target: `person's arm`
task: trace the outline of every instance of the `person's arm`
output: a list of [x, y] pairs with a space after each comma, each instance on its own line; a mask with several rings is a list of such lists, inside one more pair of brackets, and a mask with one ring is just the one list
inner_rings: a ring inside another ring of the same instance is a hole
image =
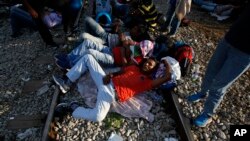
[[110, 73], [103, 77], [103, 84], [105, 85], [109, 84], [112, 77], [122, 74], [124, 72], [123, 68], [122, 70], [116, 72]]
[[166, 68], [166, 75], [164, 77], [158, 78], [154, 80], [153, 79], [152, 86], [154, 88], [161, 86], [160, 85], [170, 80], [171, 80], [171, 69], [169, 64], [168, 64], [166, 60], [163, 60]]
[[22, 0], [24, 5], [27, 9], [29, 13], [30, 13], [33, 18], [38, 18], [38, 14], [37, 11], [34, 10], [32, 6], [31, 6], [27, 0]]
[[113, 23], [112, 24], [113, 31], [116, 33], [121, 33], [121, 27], [123, 23], [122, 22], [120, 19], [115, 19]]

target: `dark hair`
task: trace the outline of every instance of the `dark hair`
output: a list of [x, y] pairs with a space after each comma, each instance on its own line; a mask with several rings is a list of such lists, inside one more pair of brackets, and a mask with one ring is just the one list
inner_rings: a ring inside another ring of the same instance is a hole
[[141, 69], [146, 61], [150, 59], [154, 61], [156, 64], [154, 68], [149, 72], [148, 73], [148, 74], [152, 74], [153, 73], [157, 70], [159, 65], [159, 61], [154, 57], [151, 57], [147, 58], [143, 58], [143, 59], [138, 65], [140, 69]]

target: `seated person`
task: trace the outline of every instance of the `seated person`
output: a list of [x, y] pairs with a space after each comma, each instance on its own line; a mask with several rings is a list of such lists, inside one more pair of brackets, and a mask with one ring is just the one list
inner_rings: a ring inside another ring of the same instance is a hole
[[142, 60], [144, 58], [151, 57], [153, 53], [154, 45], [154, 43], [148, 40], [146, 40], [139, 42], [132, 42], [129, 40], [125, 42], [124, 43], [122, 47], [117, 47], [113, 48], [114, 61], [115, 61], [116, 66], [122, 66], [134, 64], [139, 64]]
[[212, 12], [218, 15], [225, 16], [229, 16], [232, 11], [234, 8], [234, 6], [229, 4], [226, 5], [222, 5], [215, 3], [211, 1], [205, 0], [193, 0], [194, 3], [198, 5], [203, 9], [209, 12]]
[[[18, 4], [16, 5], [11, 7], [10, 17], [12, 33], [11, 37], [17, 37], [21, 35], [21, 31], [20, 33], [21, 28], [27, 27], [34, 30], [37, 30], [37, 26], [36, 24], [29, 13], [28, 12], [25, 7], [20, 4]], [[48, 28], [52, 28], [56, 26], [61, 24], [62, 18], [59, 13], [51, 9], [52, 10], [45, 10], [43, 16], [43, 21]]]
[[11, 36], [12, 37], [14, 38], [20, 36], [21, 34], [21, 28], [27, 27], [34, 30], [38, 30], [37, 29], [36, 25], [32, 18], [28, 12], [25, 8], [25, 7], [20, 4], [19, 4], [12, 6], [10, 12], [10, 21], [12, 33]]
[[[123, 48], [130, 48], [134, 47], [135, 44], [138, 44], [138, 49], [141, 50], [140, 53], [143, 52], [144, 56], [142, 57], [144, 57], [148, 54], [153, 51], [153, 43], [149, 41], [146, 40], [139, 43], [134, 42], [130, 40], [128, 41], [124, 41], [123, 46], [119, 47], [115, 47], [113, 48], [109, 47], [97, 42], [95, 42], [89, 39], [85, 39], [78, 47], [74, 49], [68, 54], [58, 54], [54, 56], [56, 61], [56, 65], [61, 69], [64, 70], [68, 70], [77, 63], [79, 59], [83, 56], [87, 54], [91, 54], [97, 61], [99, 63], [103, 66], [111, 67], [118, 66], [124, 66], [130, 64], [128, 63], [131, 63], [126, 60], [129, 58], [130, 60], [131, 52], [126, 52], [128, 51]], [[140, 57], [140, 54], [137, 55], [133, 57]], [[126, 58], [124, 60], [125, 55], [130, 57]], [[141, 58], [137, 58], [141, 60], [142, 56]], [[135, 49], [134, 49], [132, 50], [137, 50]], [[123, 57], [121, 56], [124, 55]]]
[[[101, 42], [102, 44], [106, 44], [108, 46], [112, 48], [116, 46], [121, 45], [123, 41], [127, 40], [138, 41], [146, 40], [148, 38], [144, 31], [143, 27], [142, 27], [136, 23], [131, 24], [128, 29], [129, 30], [128, 32], [124, 32], [120, 30], [119, 33], [109, 33], [105, 31], [101, 25], [97, 23], [94, 19], [90, 17], [86, 17], [84, 20], [85, 27], [85, 31], [86, 33], [81, 34], [81, 38], [87, 38], [91, 40]], [[98, 36], [98, 40], [97, 38]], [[87, 33], [89, 34], [86, 34]]]
[[[166, 70], [166, 76], [159, 78], [153, 80], [151, 76], [153, 72], [157, 69], [158, 63], [154, 58], [149, 58], [144, 60], [138, 65], [132, 65], [125, 67], [119, 72], [108, 74], [106, 74], [99, 64], [94, 58], [93, 56], [88, 54], [84, 56], [79, 60], [75, 66], [71, 68], [69, 72], [66, 75], [68, 79], [64, 79], [57, 76], [53, 76], [55, 83], [59, 86], [63, 93], [65, 93], [70, 90], [71, 82], [76, 82], [84, 73], [89, 72], [96, 85], [98, 89], [97, 100], [95, 108], [92, 109], [83, 107], [79, 107], [74, 104], [70, 105], [71, 107], [60, 104], [56, 107], [55, 111], [55, 115], [64, 115], [68, 113], [64, 111], [72, 112], [73, 110], [72, 116], [76, 118], [80, 118], [92, 121], [98, 122], [103, 121], [109, 111], [111, 105], [113, 101], [117, 100], [122, 103], [135, 95], [145, 91], [150, 90], [159, 86], [165, 82], [171, 79], [170, 67], [166, 60], [165, 62]], [[59, 110], [63, 108], [66, 110]]]

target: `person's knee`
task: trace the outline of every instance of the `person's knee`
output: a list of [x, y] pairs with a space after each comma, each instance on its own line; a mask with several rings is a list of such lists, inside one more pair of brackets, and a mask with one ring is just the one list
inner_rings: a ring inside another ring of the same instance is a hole
[[104, 120], [106, 116], [106, 114], [102, 114], [101, 113], [97, 114], [95, 119], [93, 119], [97, 122], [100, 122]]
[[85, 22], [88, 23], [94, 20], [93, 19], [93, 18], [88, 16], [86, 17], [85, 18]]
[[95, 55], [95, 51], [97, 50], [92, 49], [88, 49], [87, 51], [86, 49], [86, 54], [88, 54], [94, 57]]
[[87, 54], [83, 56], [83, 58], [85, 61], [89, 60], [93, 60], [94, 59], [93, 55], [89, 54]]

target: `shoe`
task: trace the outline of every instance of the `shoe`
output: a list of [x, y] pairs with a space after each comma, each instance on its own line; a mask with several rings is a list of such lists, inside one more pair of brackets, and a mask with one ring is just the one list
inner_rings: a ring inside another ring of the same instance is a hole
[[55, 60], [59, 60], [65, 62], [63, 61], [68, 61], [68, 57], [67, 54], [55, 54], [54, 57]]
[[66, 61], [64, 61], [56, 60], [55, 64], [62, 70], [69, 70], [71, 68], [68, 62]]
[[200, 100], [205, 98], [206, 96], [206, 94], [201, 93], [198, 93], [191, 95], [187, 97], [187, 100], [190, 102], [196, 102], [200, 101]]
[[60, 89], [63, 93], [67, 93], [70, 89], [70, 87], [72, 84], [69, 79], [65, 80], [61, 78], [58, 76], [53, 75], [52, 77], [53, 77], [54, 82], [58, 85]]
[[54, 113], [54, 117], [57, 117], [62, 121], [63, 118], [67, 115], [71, 113], [71, 111], [70, 107], [68, 103], [62, 103], [58, 104], [55, 108]]
[[200, 115], [195, 119], [194, 119], [193, 123], [195, 123], [193, 124], [199, 127], [204, 127], [212, 121], [212, 117], [205, 113], [203, 113]]
[[72, 111], [72, 112], [81, 105], [80, 104], [78, 101], [72, 101], [69, 105], [71, 106], [69, 106]]

